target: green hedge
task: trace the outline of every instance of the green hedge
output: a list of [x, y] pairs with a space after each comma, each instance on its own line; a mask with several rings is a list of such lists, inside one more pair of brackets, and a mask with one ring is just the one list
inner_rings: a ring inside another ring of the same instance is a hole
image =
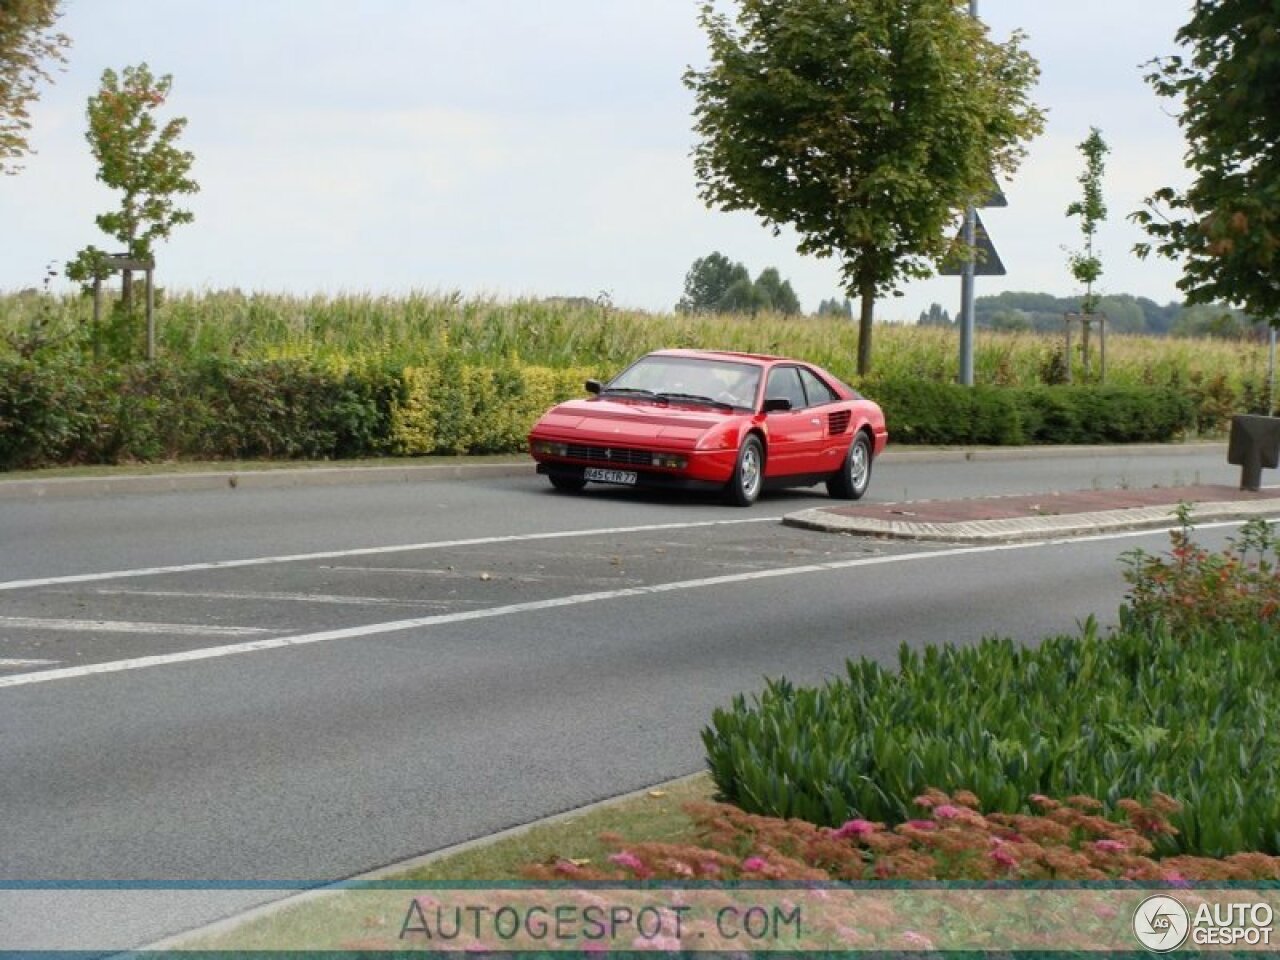
[[[587, 368], [546, 368], [508, 361], [486, 366], [466, 364], [450, 353], [435, 363], [410, 367], [342, 366], [298, 359], [257, 360], [211, 359], [190, 365], [169, 363], [93, 366], [66, 355], [39, 360], [0, 358], [0, 469], [86, 463], [112, 463], [188, 458], [331, 459], [362, 456], [519, 452], [533, 420], [555, 401], [582, 395], [582, 381], [598, 372]], [[1197, 420], [1192, 398], [1171, 389], [1143, 387], [962, 387], [923, 381], [888, 380], [867, 385], [866, 392], [885, 407], [892, 443], [993, 444], [1165, 441], [1178, 437]]]
[[191, 458], [329, 459], [396, 454], [515, 452], [523, 449], [528, 428], [548, 406], [580, 393], [588, 372], [505, 365], [490, 368], [447, 363], [439, 367], [339, 369], [297, 360], [253, 361], [218, 359], [190, 367], [163, 364], [93, 367], [71, 362], [0, 359], [0, 469]]
[[1099, 637], [1090, 625], [1079, 635], [1050, 639], [1034, 650], [992, 638], [975, 647], [930, 647], [920, 654], [903, 647], [896, 672], [868, 660], [848, 663], [847, 676], [819, 688], [797, 688], [780, 679], [750, 702], [738, 695], [729, 708], [716, 710], [703, 738], [710, 770], [721, 795], [749, 812], [802, 819], [834, 827], [856, 817], [898, 823], [913, 817], [913, 799], [929, 788], [975, 792], [984, 811], [1024, 812], [1030, 794], [1095, 796], [1111, 809], [1124, 797], [1145, 800], [1160, 790], [1185, 804], [1172, 819], [1180, 834], [1162, 839], [1166, 851], [1219, 856], [1242, 851], [1280, 852], [1280, 642], [1259, 623], [1236, 629], [1222, 624], [1176, 640], [1167, 631], [1150, 633], [1131, 625], [1112, 637]]
[[892, 442], [908, 444], [978, 444], [989, 445], [1165, 442], [1178, 438], [1196, 426], [1196, 407], [1191, 395], [1169, 388], [1130, 386], [1042, 386], [1028, 387], [964, 386], [918, 380], [889, 380], [868, 382], [863, 389], [884, 408]]

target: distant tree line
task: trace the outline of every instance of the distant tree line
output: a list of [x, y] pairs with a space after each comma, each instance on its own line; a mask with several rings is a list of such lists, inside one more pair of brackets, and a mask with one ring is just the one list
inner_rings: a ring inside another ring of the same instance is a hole
[[[1255, 321], [1239, 309], [1219, 304], [1185, 304], [1172, 302], [1162, 305], [1146, 297], [1120, 294], [1096, 298], [1095, 312], [1106, 315], [1110, 330], [1116, 332], [1179, 336], [1243, 337], [1266, 327], [1262, 321]], [[981, 328], [1014, 331], [1061, 331], [1065, 313], [1081, 313], [1083, 304], [1079, 297], [1060, 297], [1044, 293], [1008, 291], [997, 295], [980, 297], [975, 302], [975, 325]], [[920, 325], [949, 326], [954, 323], [946, 310], [936, 303], [918, 317]]]
[[775, 267], [767, 267], [753, 280], [744, 264], [731, 261], [718, 251], [694, 261], [686, 275], [683, 296], [677, 304], [677, 311], [687, 313], [757, 314], [763, 312], [774, 312], [790, 316], [802, 313], [800, 303], [789, 281], [783, 279]]

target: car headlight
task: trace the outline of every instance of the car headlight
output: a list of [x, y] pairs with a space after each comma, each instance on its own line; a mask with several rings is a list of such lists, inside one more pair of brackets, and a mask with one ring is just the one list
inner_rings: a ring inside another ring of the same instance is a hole
[[553, 456], [566, 456], [568, 452], [568, 444], [538, 440], [532, 443], [532, 453]]
[[654, 453], [652, 456], [652, 464], [657, 467], [678, 470], [686, 469], [687, 464], [687, 458], [675, 455], [662, 453]]

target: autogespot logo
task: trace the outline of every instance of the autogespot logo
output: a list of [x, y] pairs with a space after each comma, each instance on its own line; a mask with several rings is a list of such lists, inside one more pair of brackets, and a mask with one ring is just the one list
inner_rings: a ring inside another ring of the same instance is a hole
[[1190, 917], [1186, 909], [1178, 900], [1166, 895], [1155, 895], [1145, 899], [1136, 909], [1133, 918], [1133, 932], [1141, 944], [1150, 951], [1161, 953], [1170, 951], [1180, 946], [1186, 939], [1190, 925]]

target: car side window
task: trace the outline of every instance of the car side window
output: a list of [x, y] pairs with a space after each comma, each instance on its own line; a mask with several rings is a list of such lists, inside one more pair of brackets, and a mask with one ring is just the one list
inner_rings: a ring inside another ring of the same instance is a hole
[[808, 398], [808, 406], [818, 406], [835, 402], [838, 398], [834, 392], [819, 378], [809, 370], [805, 368], [799, 368], [799, 374]]
[[798, 369], [794, 367], [777, 367], [770, 372], [766, 396], [770, 399], [782, 397], [790, 400], [792, 409], [803, 409], [808, 405]]

